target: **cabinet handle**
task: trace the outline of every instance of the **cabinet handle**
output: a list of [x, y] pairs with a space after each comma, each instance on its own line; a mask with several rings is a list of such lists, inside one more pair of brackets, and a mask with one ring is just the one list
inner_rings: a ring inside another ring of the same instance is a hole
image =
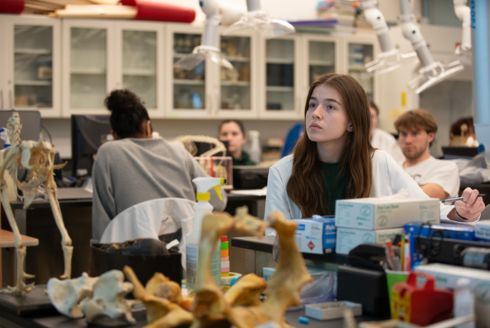
[[9, 90], [9, 99], [10, 109], [14, 109], [13, 98], [13, 92], [11, 88]]
[[4, 105], [3, 90], [4, 89], [0, 89], [0, 110], [6, 109], [4, 107]]
[[206, 102], [208, 109], [209, 107], [209, 112], [211, 115], [214, 111], [213, 110], [213, 99], [212, 94], [213, 93], [210, 92], [206, 93], [206, 97], [205, 104]]

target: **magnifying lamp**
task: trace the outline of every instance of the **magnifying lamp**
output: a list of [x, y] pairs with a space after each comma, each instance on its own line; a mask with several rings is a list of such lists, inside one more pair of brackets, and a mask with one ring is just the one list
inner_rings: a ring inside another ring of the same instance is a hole
[[261, 9], [260, 0], [247, 0], [247, 13], [243, 14], [238, 21], [231, 25], [225, 32], [227, 34], [238, 31], [246, 30], [250, 30], [250, 29], [259, 31], [268, 38], [280, 36], [296, 32], [294, 26], [285, 20], [273, 18]]
[[199, 3], [206, 16], [205, 24], [205, 28], [200, 45], [194, 48], [191, 54], [181, 57], [174, 65], [174, 67], [187, 70], [192, 70], [197, 67], [200, 63], [204, 62], [208, 59], [226, 69], [234, 70], [233, 66], [225, 57], [221, 52], [219, 46], [220, 45], [219, 26], [221, 18], [220, 15], [220, 9], [217, 0], [201, 0]]

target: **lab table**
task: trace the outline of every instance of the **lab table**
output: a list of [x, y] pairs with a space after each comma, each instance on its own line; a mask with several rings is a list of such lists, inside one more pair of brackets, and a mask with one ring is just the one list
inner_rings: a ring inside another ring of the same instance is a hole
[[[36, 199], [27, 209], [23, 209], [23, 203], [18, 201], [11, 204], [20, 232], [39, 240], [39, 245], [28, 249], [26, 259], [26, 272], [35, 275], [34, 283], [45, 283], [52, 277], [60, 276], [63, 272], [63, 256], [61, 244], [61, 236], [54, 220], [48, 199]], [[74, 248], [72, 267], [72, 277], [80, 276], [83, 272], [89, 272], [90, 264], [90, 242], [92, 234], [92, 193], [82, 188], [58, 188], [58, 199], [66, 228], [72, 240]], [[254, 195], [229, 193], [227, 206], [225, 211], [235, 215], [235, 209], [241, 206], [248, 206], [250, 214], [263, 218], [265, 195]], [[3, 285], [13, 284], [14, 279], [10, 269], [15, 253], [14, 248], [2, 249]], [[1, 227], [8, 230], [9, 224], [3, 214]]]

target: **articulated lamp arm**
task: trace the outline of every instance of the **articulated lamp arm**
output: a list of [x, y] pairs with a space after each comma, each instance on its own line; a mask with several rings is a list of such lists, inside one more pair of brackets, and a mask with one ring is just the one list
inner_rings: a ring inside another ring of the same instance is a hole
[[212, 61], [227, 69], [233, 69], [232, 64], [220, 53], [220, 42], [219, 27], [221, 20], [220, 6], [219, 5], [218, 0], [200, 0], [199, 3], [206, 16], [205, 25], [205, 29], [201, 41], [201, 45], [194, 48], [192, 53], [183, 57], [175, 63], [175, 67], [180, 69], [191, 70], [197, 67], [197, 66], [208, 58]]
[[365, 65], [367, 72], [374, 72], [378, 74], [388, 72], [398, 68], [400, 65], [401, 61], [413, 57], [415, 54], [411, 52], [404, 54], [400, 53], [398, 49], [394, 45], [389, 35], [389, 29], [384, 16], [377, 6], [377, 0], [362, 0], [361, 3], [366, 20], [371, 24], [377, 35], [378, 41], [382, 52], [372, 61]]
[[472, 47], [471, 36], [471, 14], [469, 6], [467, 4], [467, 0], [453, 0], [454, 10], [457, 17], [462, 23], [462, 35], [461, 44], [456, 48], [455, 53], [460, 54], [469, 51], [471, 51]]
[[409, 40], [420, 62], [422, 67], [419, 71], [417, 77], [409, 82], [409, 86], [414, 89], [417, 94], [440, 82], [458, 72], [463, 70], [463, 65], [461, 65], [459, 61], [455, 61], [446, 65], [435, 61], [432, 54], [429, 49], [427, 44], [415, 21], [412, 11], [410, 0], [400, 0], [400, 5], [401, 15], [400, 17], [403, 36], [408, 40]]

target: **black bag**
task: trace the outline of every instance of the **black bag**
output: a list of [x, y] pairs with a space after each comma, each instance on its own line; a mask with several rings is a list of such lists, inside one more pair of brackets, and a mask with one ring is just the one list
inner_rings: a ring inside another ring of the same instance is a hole
[[95, 244], [91, 245], [91, 255], [90, 276], [98, 276], [107, 271], [114, 269], [122, 270], [126, 264], [132, 268], [143, 285], [157, 272], [162, 273], [171, 280], [177, 282], [180, 286], [183, 275], [183, 269], [181, 263], [181, 254], [175, 247], [168, 251], [164, 242], [153, 239], [140, 239], [123, 243], [101, 244]]

